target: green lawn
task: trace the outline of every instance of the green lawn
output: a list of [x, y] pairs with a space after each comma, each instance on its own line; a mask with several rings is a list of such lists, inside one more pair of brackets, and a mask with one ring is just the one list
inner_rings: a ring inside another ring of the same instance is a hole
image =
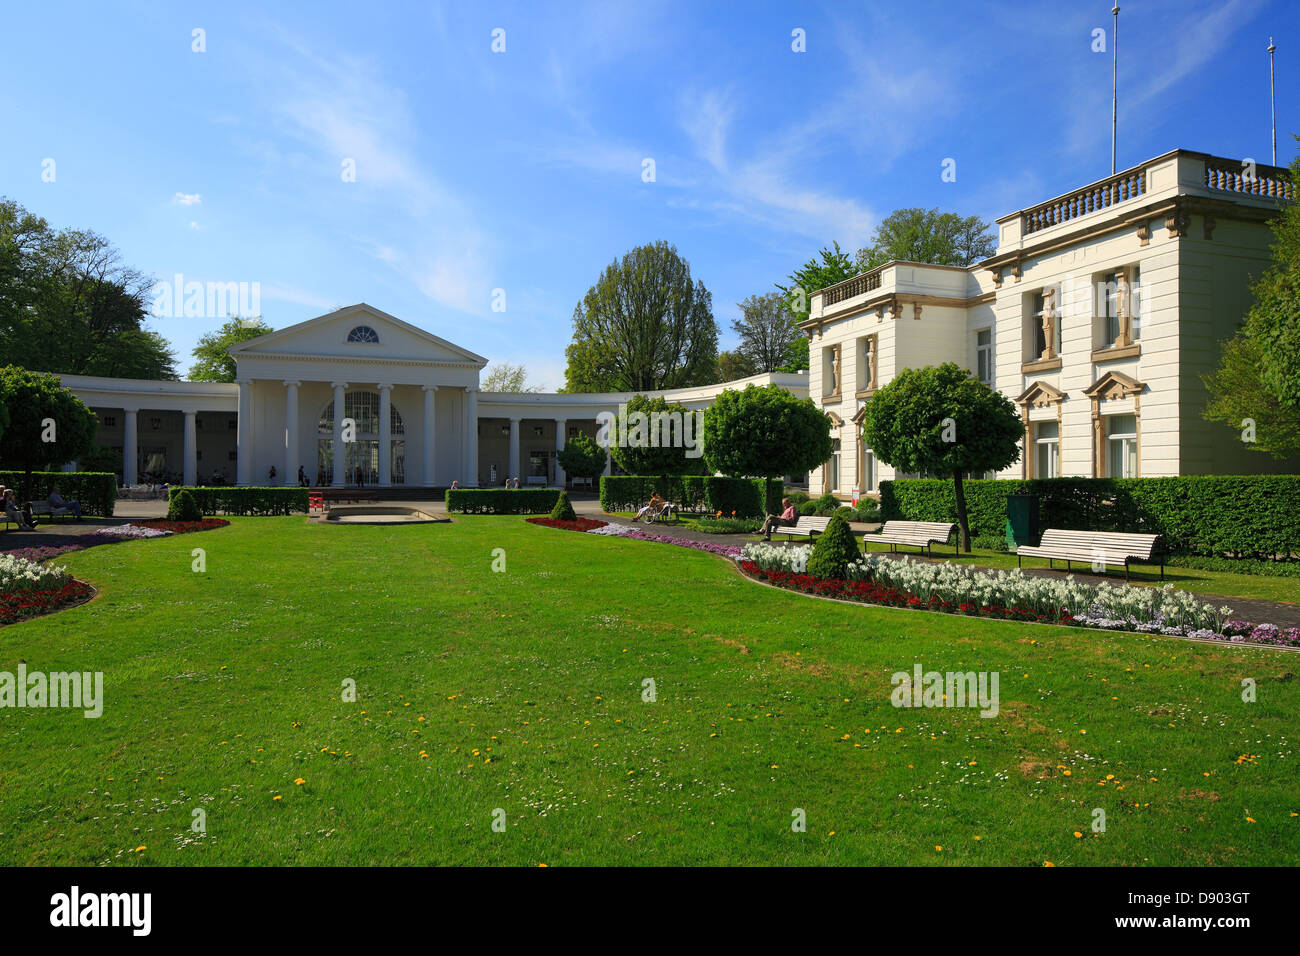
[[[90, 605], [0, 630], [0, 670], [104, 670], [107, 702], [99, 720], [60, 710], [0, 710], [0, 863], [7, 864], [906, 864], [1294, 864], [1300, 843], [1300, 791], [1296, 786], [1300, 658], [1288, 652], [845, 605], [766, 588], [743, 579], [725, 559], [683, 548], [558, 531], [511, 518], [462, 518], [449, 525], [323, 527], [300, 518], [239, 519], [221, 531], [92, 548], [65, 561], [103, 591]], [[889, 676], [920, 661], [926, 670], [999, 671], [1002, 713], [984, 720], [973, 710], [892, 708]], [[1241, 701], [1242, 679], [1258, 682], [1258, 703]], [[190, 832], [193, 810], [206, 811], [207, 836]], [[194, 547], [206, 549], [207, 573], [190, 571]], [[1107, 814], [1105, 835], [1091, 835], [1094, 807]], [[794, 810], [806, 811], [807, 833], [791, 832]], [[359, 700], [341, 700], [344, 679], [356, 680]], [[658, 701], [642, 702], [644, 679], [656, 681]], [[506, 832], [492, 830], [494, 809], [505, 810]], [[506, 571], [493, 573], [494, 549], [504, 549]]]

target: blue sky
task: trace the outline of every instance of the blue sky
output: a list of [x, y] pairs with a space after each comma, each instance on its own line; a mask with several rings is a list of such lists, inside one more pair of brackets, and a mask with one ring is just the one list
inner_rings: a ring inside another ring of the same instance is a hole
[[[878, 219], [901, 206], [931, 206], [993, 219], [1109, 173], [1111, 56], [1092, 52], [1092, 30], [1111, 25], [1109, 2], [1031, 3], [567, 3], [120, 3], [23, 4], [5, 1], [0, 44], [7, 82], [0, 86], [0, 192], [59, 226], [89, 227], [111, 238], [127, 262], [161, 278], [260, 283], [262, 315], [276, 329], [362, 299], [487, 357], [525, 363], [537, 384], [560, 387], [573, 307], [607, 263], [639, 243], [662, 239], [674, 243], [712, 293], [725, 348], [740, 299], [766, 290], [832, 239], [851, 250], [864, 243]], [[1300, 11], [1292, 1], [1124, 2], [1120, 19], [1119, 168], [1179, 146], [1265, 162], [1270, 158], [1267, 41], [1277, 42], [1279, 160], [1288, 162], [1300, 124], [1295, 78], [1300, 66]], [[151, 320], [174, 343], [187, 370], [194, 341], [221, 318]], [[942, 162], [956, 160], [956, 182], [941, 181]], [[794, 29], [806, 31], [806, 53], [791, 50]], [[356, 182], [342, 179], [343, 160], [356, 160]], [[656, 182], [642, 182], [644, 159], [655, 161]], [[505, 53], [491, 52], [496, 28], [505, 30]], [[205, 33], [206, 53], [192, 51], [194, 28]], [[55, 159], [55, 182], [41, 181], [46, 158]], [[491, 310], [497, 288], [505, 290], [505, 312]]]

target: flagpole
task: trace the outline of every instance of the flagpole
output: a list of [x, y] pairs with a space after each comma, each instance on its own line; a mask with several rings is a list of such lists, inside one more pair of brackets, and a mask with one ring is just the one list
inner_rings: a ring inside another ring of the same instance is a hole
[[1270, 72], [1270, 93], [1272, 124], [1271, 130], [1272, 134], [1272, 163], [1275, 167], [1277, 163], [1276, 144], [1276, 116], [1274, 82], [1274, 53], [1275, 47], [1271, 36], [1268, 48]]
[[1117, 116], [1117, 36], [1119, 7], [1117, 2], [1112, 11], [1114, 19], [1114, 26], [1112, 34], [1113, 68], [1112, 84], [1113, 88], [1112, 103], [1112, 157], [1111, 172], [1113, 176], [1116, 171], [1116, 138]]

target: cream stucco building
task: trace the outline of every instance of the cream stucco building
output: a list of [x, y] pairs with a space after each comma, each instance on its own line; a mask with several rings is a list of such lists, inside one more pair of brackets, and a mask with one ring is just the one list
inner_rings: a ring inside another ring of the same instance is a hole
[[897, 476], [862, 443], [857, 425], [873, 393], [903, 369], [955, 362], [1018, 404], [1026, 428], [1021, 461], [996, 477], [1153, 476], [1295, 470], [1296, 465], [1244, 450], [1231, 431], [1202, 419], [1207, 395], [1200, 376], [1217, 365], [1221, 342], [1235, 332], [1251, 303], [1250, 283], [1267, 268], [1272, 234], [1265, 224], [1295, 192], [1285, 171], [1178, 149], [1105, 179], [997, 220], [997, 254], [966, 269], [894, 261], [810, 296], [810, 392], [832, 420], [836, 455], [809, 478], [812, 493], [875, 492], [880, 480]]

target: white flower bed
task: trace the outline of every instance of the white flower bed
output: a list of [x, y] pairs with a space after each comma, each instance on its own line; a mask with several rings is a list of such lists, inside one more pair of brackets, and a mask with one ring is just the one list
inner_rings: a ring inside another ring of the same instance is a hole
[[0, 554], [0, 593], [11, 593], [20, 591], [52, 589], [61, 587], [67, 583], [69, 577], [66, 567], [49, 567], [18, 557], [7, 554]]
[[111, 538], [127, 538], [144, 539], [170, 536], [172, 532], [164, 530], [134, 525], [129, 523], [120, 526], [108, 527], [91, 532], [97, 536]]
[[[908, 591], [926, 601], [935, 596], [954, 605], [969, 604], [978, 607], [1029, 608], [1043, 615], [1064, 610], [1086, 627], [1116, 628], [1190, 636], [1218, 635], [1231, 610], [1201, 603], [1192, 595], [1168, 585], [1160, 589], [1104, 582], [1094, 585], [1080, 582], [1072, 575], [1062, 578], [1026, 574], [1019, 569], [1003, 571], [981, 570], [965, 564], [911, 561], [871, 553], [848, 567], [848, 580], [871, 580]], [[739, 560], [755, 562], [762, 569], [804, 574], [813, 546], [779, 547], [763, 543], [746, 545]]]

